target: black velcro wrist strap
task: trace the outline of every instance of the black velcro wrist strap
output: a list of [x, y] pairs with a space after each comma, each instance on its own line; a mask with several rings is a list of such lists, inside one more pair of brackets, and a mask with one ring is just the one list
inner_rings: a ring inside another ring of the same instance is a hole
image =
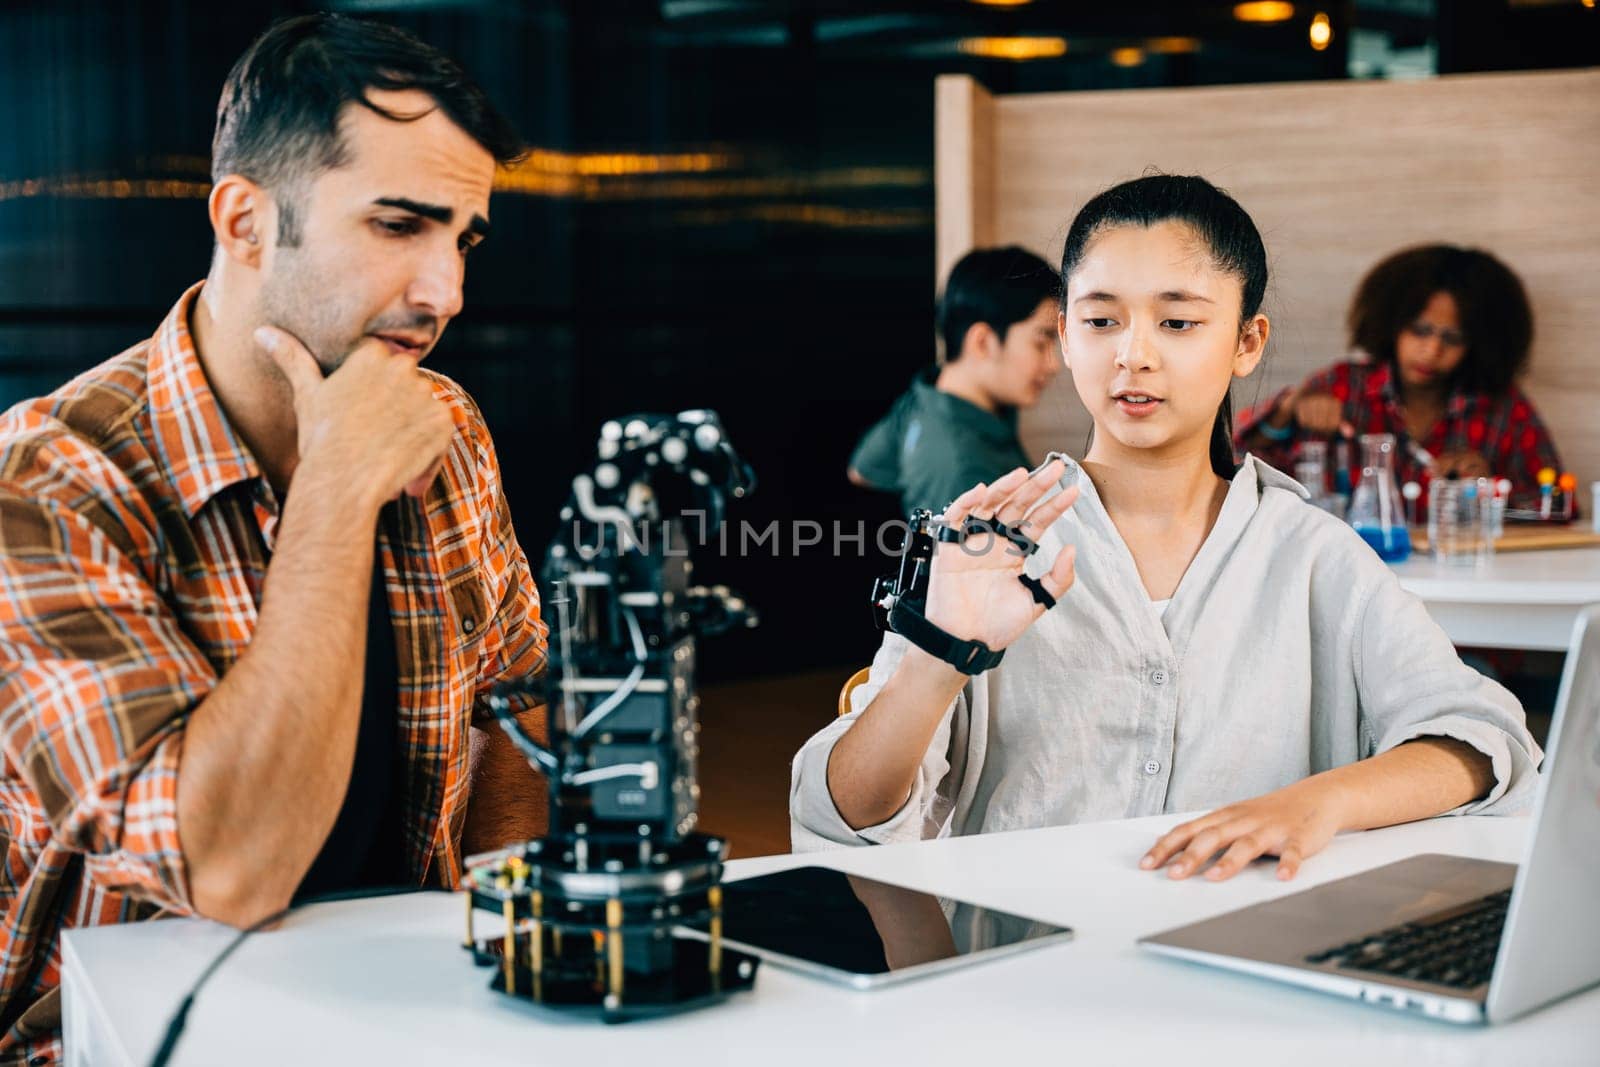
[[1053, 608], [1057, 603], [1056, 598], [1051, 595], [1040, 580], [1026, 574], [1020, 574], [1018, 579], [1030, 592], [1035, 602], [1043, 606], [1047, 611]]
[[999, 664], [1004, 656], [1004, 650], [994, 651], [980, 641], [958, 639], [930, 622], [904, 599], [896, 602], [889, 615], [891, 629], [927, 653], [968, 675], [977, 675]]

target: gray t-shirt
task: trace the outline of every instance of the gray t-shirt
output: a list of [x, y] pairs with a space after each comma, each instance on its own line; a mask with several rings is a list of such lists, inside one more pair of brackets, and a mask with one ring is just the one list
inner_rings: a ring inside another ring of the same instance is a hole
[[849, 466], [875, 487], [900, 494], [905, 514], [922, 506], [939, 513], [946, 505], [979, 482], [988, 482], [1017, 467], [1030, 465], [1016, 435], [1016, 412], [992, 413], [966, 400], [936, 389], [937, 366], [921, 371], [886, 416], [867, 431], [852, 454]]
[[900, 636], [886, 635], [867, 680], [852, 695], [853, 711], [812, 736], [793, 761], [790, 796], [791, 828], [795, 850], [979, 833], [1210, 809], [1262, 794], [1424, 736], [1457, 737], [1491, 758], [1495, 784], [1484, 798], [1456, 809], [1466, 813], [1513, 811], [1530, 801], [1541, 755], [1514, 696], [1461, 663], [1444, 632], [1351, 528], [1309, 503], [1297, 482], [1248, 456], [1231, 484], [1217, 521], [1162, 614], [1152, 602], [1091, 481], [1066, 456], [1062, 486], [1079, 484], [1081, 499], [1047, 530], [1026, 571], [1043, 574], [1066, 543], [1077, 545], [1076, 584], [1010, 647], [999, 667], [971, 679], [946, 712], [903, 809], [880, 825], [853, 831], [835, 809], [825, 778], [831, 748], [880, 691], [908, 647]]

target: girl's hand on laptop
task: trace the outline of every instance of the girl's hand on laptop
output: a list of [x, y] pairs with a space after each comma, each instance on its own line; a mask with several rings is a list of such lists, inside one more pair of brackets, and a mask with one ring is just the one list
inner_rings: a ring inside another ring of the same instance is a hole
[[[1024, 572], [1025, 556], [1009, 542], [993, 533], [980, 533], [960, 544], [938, 543], [930, 573], [926, 617], [933, 624], [961, 639], [981, 641], [992, 650], [1004, 649], [1045, 612], [1019, 578]], [[943, 520], [958, 528], [970, 518], [994, 519], [1035, 540], [1078, 499], [1078, 488], [1071, 486], [1039, 505], [1040, 498], [1059, 481], [1066, 467], [1060, 460], [1053, 460], [1030, 479], [1025, 468], [1018, 468], [987, 486], [980, 484], [958, 498], [948, 507]], [[1061, 598], [1073, 582], [1074, 547], [1068, 544], [1040, 580], [1052, 597]]]
[[1283, 881], [1294, 877], [1304, 859], [1322, 850], [1342, 827], [1337, 794], [1332, 783], [1311, 778], [1253, 799], [1228, 806], [1177, 827], [1161, 837], [1140, 861], [1140, 868], [1155, 870], [1170, 862], [1167, 875], [1174, 879], [1186, 878], [1202, 869], [1215, 854], [1223, 854], [1204, 874], [1208, 881], [1229, 879], [1261, 855], [1278, 856], [1277, 877]]

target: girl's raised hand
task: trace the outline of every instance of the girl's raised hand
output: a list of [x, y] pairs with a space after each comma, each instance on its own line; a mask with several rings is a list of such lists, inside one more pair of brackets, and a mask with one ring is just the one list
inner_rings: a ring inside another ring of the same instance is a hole
[[[1004, 538], [992, 533], [979, 533], [959, 544], [937, 543], [930, 573], [926, 616], [931, 623], [960, 639], [980, 641], [996, 652], [1005, 648], [1045, 611], [1018, 577], [1024, 573], [1025, 555]], [[968, 519], [995, 520], [1035, 540], [1078, 499], [1078, 487], [1071, 486], [1040, 505], [1039, 500], [1063, 476], [1065, 464], [1054, 459], [1030, 478], [1024, 468], [1018, 468], [989, 485], [980, 484], [951, 503], [944, 516], [946, 524], [960, 528]], [[1075, 548], [1067, 545], [1040, 581], [1051, 596], [1060, 599], [1072, 585]]]

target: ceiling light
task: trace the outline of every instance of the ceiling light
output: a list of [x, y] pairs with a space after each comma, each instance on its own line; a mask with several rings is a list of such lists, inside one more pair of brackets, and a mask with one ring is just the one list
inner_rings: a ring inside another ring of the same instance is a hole
[[961, 52], [978, 57], [1020, 61], [1060, 57], [1068, 51], [1068, 41], [1059, 37], [978, 37], [962, 39], [958, 45]]
[[1142, 49], [1135, 47], [1125, 47], [1112, 50], [1109, 54], [1110, 61], [1116, 66], [1126, 68], [1137, 67], [1144, 62], [1145, 54]]
[[971, 0], [972, 3], [982, 6], [1002, 8], [1007, 7], [1017, 7], [1024, 6], [1032, 2], [1032, 0]]
[[1309, 26], [1309, 39], [1312, 49], [1319, 52], [1327, 49], [1333, 35], [1329, 16], [1323, 12], [1317, 12]]
[[1236, 20], [1244, 22], [1269, 23], [1287, 21], [1294, 16], [1294, 4], [1278, 0], [1254, 0], [1254, 2], [1236, 3], [1233, 8], [1233, 15]]
[[1146, 51], [1153, 54], [1171, 55], [1178, 54], [1191, 54], [1199, 52], [1201, 48], [1201, 42], [1198, 38], [1178, 36], [1147, 38], [1144, 46]]

